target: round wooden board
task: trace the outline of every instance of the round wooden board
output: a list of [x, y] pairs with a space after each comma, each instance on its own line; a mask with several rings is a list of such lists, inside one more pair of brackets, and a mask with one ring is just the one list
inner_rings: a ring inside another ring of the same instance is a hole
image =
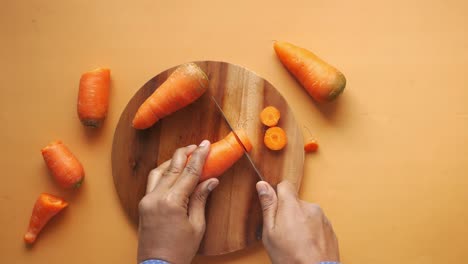
[[[131, 126], [131, 122], [139, 106], [163, 82], [175, 68], [168, 69], [151, 79], [135, 94], [126, 107], [121, 116], [114, 135], [112, 154], [112, 169], [115, 186], [123, 208], [134, 223], [138, 225], [138, 203], [144, 195], [148, 172], [159, 164], [169, 159], [177, 148], [191, 144], [199, 144], [204, 138], [214, 142], [229, 134], [229, 128], [209, 97], [213, 95], [222, 107], [230, 123], [236, 128], [244, 128], [254, 145], [250, 155], [268, 183], [275, 185], [284, 178], [292, 182], [298, 190], [303, 174], [304, 155], [302, 134], [290, 108], [284, 99], [270, 83], [252, 72], [242, 67], [224, 62], [204, 61], [196, 63], [203, 69], [210, 79], [208, 92], [192, 104], [161, 120], [152, 127], [145, 130], [136, 130]], [[220, 177], [220, 184], [210, 196], [207, 206], [206, 217], [207, 225], [206, 232], [199, 251], [202, 255], [219, 255], [239, 250], [248, 246], [261, 238], [262, 215], [254, 184], [259, 180], [246, 157], [242, 157], [236, 164]], [[264, 127], [259, 120], [260, 111], [269, 104], [277, 107], [282, 114], [278, 125], [286, 131], [288, 138], [288, 145], [279, 152], [270, 151], [263, 144]]]

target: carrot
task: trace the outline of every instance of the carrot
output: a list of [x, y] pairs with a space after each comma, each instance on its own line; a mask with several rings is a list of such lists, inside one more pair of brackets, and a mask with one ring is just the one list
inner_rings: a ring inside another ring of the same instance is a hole
[[284, 148], [286, 146], [287, 142], [287, 136], [285, 132], [282, 128], [278, 127], [272, 127], [268, 129], [267, 129], [265, 133], [264, 140], [264, 144], [271, 150], [280, 150]]
[[133, 127], [137, 129], [145, 129], [150, 127], [160, 119], [190, 104], [200, 97], [208, 88], [208, 78], [201, 68], [193, 63], [188, 63], [180, 66], [157, 88], [151, 96], [149, 96], [139, 108], [133, 120]]
[[76, 188], [80, 187], [84, 179], [84, 170], [82, 164], [78, 160], [64, 144], [60, 141], [54, 141], [45, 147], [41, 150], [44, 160], [46, 164], [53, 176], [60, 186], [65, 188], [69, 188], [73, 187]]
[[79, 118], [84, 126], [98, 127], [101, 125], [107, 114], [109, 101], [110, 79], [110, 70], [106, 68], [97, 68], [97, 69], [83, 73], [80, 80], [78, 97], [77, 110]]
[[35, 203], [30, 220], [30, 222], [26, 233], [24, 236], [24, 241], [29, 244], [34, 243], [38, 235], [42, 229], [48, 222], [49, 220], [64, 208], [68, 206], [68, 203], [61, 198], [46, 193], [42, 193], [39, 197]]
[[273, 106], [268, 106], [264, 108], [260, 114], [260, 118], [263, 124], [269, 127], [275, 126], [277, 125], [281, 115], [279, 110]]
[[252, 145], [246, 133], [242, 129], [235, 132], [239, 136], [240, 143], [236, 138], [232, 131], [224, 138], [218, 141], [211, 144], [210, 151], [206, 159], [200, 179], [200, 183], [201, 182], [210, 178], [217, 177], [221, 175], [226, 171], [237, 161], [244, 155], [244, 149], [249, 152], [252, 148]]
[[317, 151], [319, 146], [317, 140], [311, 138], [307, 140], [304, 146], [305, 153], [306, 152], [315, 152]]
[[287, 69], [299, 82], [314, 99], [320, 102], [331, 101], [343, 92], [346, 85], [346, 80], [344, 75], [338, 70], [321, 59], [313, 53], [305, 49], [286, 42], [276, 41], [274, 44], [274, 49], [278, 57], [282, 63]]

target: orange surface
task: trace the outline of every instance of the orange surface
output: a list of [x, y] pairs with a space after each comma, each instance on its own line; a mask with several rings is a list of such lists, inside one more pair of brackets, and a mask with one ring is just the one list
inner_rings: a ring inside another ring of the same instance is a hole
[[[7, 263], [87, 263], [135, 263], [137, 234], [120, 207], [111, 176], [110, 154], [113, 131], [122, 110], [135, 91], [158, 72], [183, 62], [208, 59], [229, 61], [250, 68], [273, 83], [289, 102], [299, 122], [308, 127], [320, 142], [320, 151], [306, 156], [305, 174], [300, 194], [303, 199], [320, 203], [331, 218], [340, 241], [342, 259], [345, 264], [362, 263], [445, 263], [467, 261], [468, 212], [468, 91], [465, 82], [468, 65], [468, 1], [423, 1], [277, 1], [185, 1], [48, 1], [2, 1], [0, 12], [0, 109], [2, 151], [0, 158], [2, 181], [0, 188], [0, 263]], [[336, 103], [319, 108], [288, 74], [275, 57], [272, 47], [272, 39], [286, 40], [309, 49], [344, 72], [348, 82], [346, 90]], [[100, 66], [112, 69], [112, 79], [109, 115], [101, 130], [84, 129], [75, 113], [80, 73]], [[62, 191], [49, 176], [40, 153], [40, 148], [55, 138], [67, 143], [84, 165], [87, 177], [81, 189], [73, 192]], [[26, 249], [22, 240], [36, 198], [42, 191], [64, 196], [71, 206], [49, 223], [32, 249]], [[224, 257], [197, 258], [194, 263], [268, 263], [267, 255], [260, 246]]]

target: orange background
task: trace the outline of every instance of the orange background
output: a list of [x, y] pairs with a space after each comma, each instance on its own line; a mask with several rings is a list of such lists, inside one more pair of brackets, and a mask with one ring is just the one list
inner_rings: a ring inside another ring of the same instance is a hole
[[[468, 5], [466, 1], [445, 0], [417, 1], [315, 1], [153, 1], [57, 1], [13, 1], [1, 0], [0, 16], [0, 111], [2, 151], [0, 155], [2, 174], [0, 188], [0, 263], [135, 263], [137, 235], [120, 206], [113, 184], [110, 162], [111, 144], [115, 126], [124, 107], [133, 94], [149, 79], [165, 69], [184, 62], [204, 59], [228, 61], [251, 69], [274, 84], [290, 104], [300, 124], [309, 127], [320, 142], [321, 150], [316, 154], [307, 155], [301, 197], [321, 204], [331, 220], [339, 237], [343, 263], [445, 263], [467, 261], [468, 213], [468, 91], [465, 81], [468, 67]], [[335, 104], [317, 107], [277, 60], [272, 49], [273, 39], [286, 40], [310, 49], [343, 71], [349, 81], [345, 93]], [[112, 92], [109, 116], [101, 130], [94, 131], [83, 128], [76, 116], [77, 85], [81, 73], [100, 65], [112, 68]], [[63, 191], [50, 179], [39, 150], [50, 141], [59, 138], [69, 146], [85, 166], [87, 177], [81, 189], [74, 192]], [[32, 249], [25, 249], [22, 240], [34, 201], [42, 191], [63, 195], [71, 202], [70, 207], [50, 223]], [[222, 257], [197, 257], [194, 263], [268, 263], [268, 257], [259, 244], [250, 249]]]

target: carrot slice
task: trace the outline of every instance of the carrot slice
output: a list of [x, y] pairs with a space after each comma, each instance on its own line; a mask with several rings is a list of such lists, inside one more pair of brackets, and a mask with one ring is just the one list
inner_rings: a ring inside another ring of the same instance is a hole
[[85, 176], [83, 166], [79, 161], [67, 147], [66, 147], [61, 140], [52, 142], [45, 147], [41, 150], [44, 160], [46, 164], [57, 183], [61, 186], [65, 188], [76, 188], [80, 187], [83, 181]]
[[305, 152], [315, 152], [317, 151], [319, 146], [317, 140], [310, 138], [312, 139], [307, 139], [309, 140], [305, 143], [304, 148]]
[[68, 203], [62, 198], [45, 193], [42, 193], [37, 200], [34, 206], [27, 231], [24, 237], [24, 241], [29, 244], [34, 243], [37, 237], [40, 232], [50, 219], [63, 209], [68, 206]]
[[280, 116], [280, 112], [276, 107], [272, 106], [268, 106], [264, 108], [260, 114], [260, 118], [262, 123], [267, 126], [270, 127], [276, 126], [277, 125], [281, 115]]
[[231, 132], [224, 138], [218, 141], [211, 144], [210, 151], [206, 159], [200, 179], [200, 182], [207, 180], [207, 179], [220, 176], [239, 160], [244, 154], [244, 146], [247, 153], [252, 149], [252, 145], [245, 131], [241, 130], [237, 130], [236, 133], [238, 135], [240, 142], [236, 139], [235, 135]]
[[267, 129], [265, 133], [264, 139], [264, 143], [269, 149], [274, 150], [280, 150], [284, 148], [286, 146], [287, 142], [287, 136], [285, 132], [282, 128], [278, 127], [272, 127], [268, 129]]
[[316, 101], [322, 102], [327, 101], [332, 101], [342, 93], [346, 85], [346, 78], [341, 72], [321, 59], [310, 51], [286, 42], [278, 41], [274, 43], [274, 49], [278, 57], [282, 63], [287, 69]]
[[81, 121], [85, 126], [100, 127], [107, 114], [109, 102], [110, 80], [110, 70], [106, 68], [99, 68], [85, 73], [81, 76], [79, 88], [77, 109], [78, 115]]
[[192, 103], [202, 95], [208, 89], [208, 77], [199, 66], [194, 63], [188, 63], [180, 66], [155, 90], [153, 94], [149, 96], [139, 108], [132, 122], [134, 128], [139, 129], [145, 129], [152, 126], [154, 124], [160, 119]]

